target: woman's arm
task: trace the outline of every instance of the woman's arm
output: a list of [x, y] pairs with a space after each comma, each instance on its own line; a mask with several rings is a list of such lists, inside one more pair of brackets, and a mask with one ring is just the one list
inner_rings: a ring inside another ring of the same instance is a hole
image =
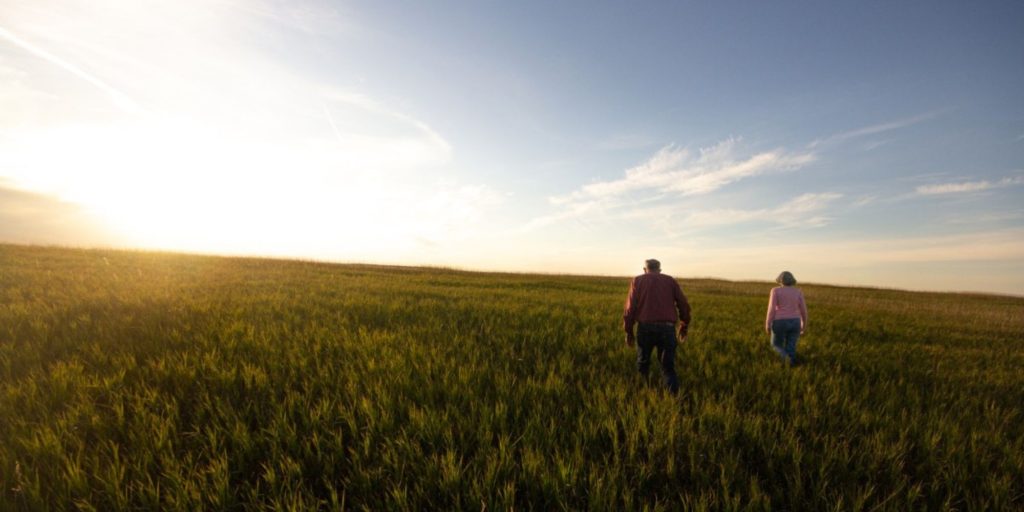
[[801, 317], [801, 335], [805, 332], [808, 322], [808, 314], [806, 304], [801, 290], [799, 297], [799, 305]]
[[765, 328], [766, 332], [771, 332], [771, 327], [772, 322], [774, 319], [775, 312], [776, 292], [777, 288], [773, 288], [770, 293], [769, 301], [766, 316], [765, 324]]

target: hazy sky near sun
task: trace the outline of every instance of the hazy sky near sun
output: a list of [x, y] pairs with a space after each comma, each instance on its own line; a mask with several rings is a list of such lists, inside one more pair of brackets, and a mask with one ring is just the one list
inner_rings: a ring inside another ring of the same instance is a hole
[[630, 275], [639, 272], [643, 259], [657, 256], [672, 275], [769, 280], [786, 268], [803, 281], [1024, 294], [1024, 2], [459, 2], [204, 0], [4, 0], [0, 5], [0, 241], [148, 248], [486, 269]]

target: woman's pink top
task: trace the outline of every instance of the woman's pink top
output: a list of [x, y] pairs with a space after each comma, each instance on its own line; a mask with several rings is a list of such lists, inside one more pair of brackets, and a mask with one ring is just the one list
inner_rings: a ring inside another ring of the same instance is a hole
[[773, 320], [797, 318], [801, 319], [801, 325], [805, 328], [807, 324], [807, 310], [802, 292], [797, 287], [785, 286], [780, 286], [771, 290], [766, 319], [766, 328], [770, 330]]

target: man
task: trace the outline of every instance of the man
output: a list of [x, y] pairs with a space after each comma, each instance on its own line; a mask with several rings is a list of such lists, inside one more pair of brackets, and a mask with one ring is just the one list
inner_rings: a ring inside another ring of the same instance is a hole
[[[651, 363], [650, 358], [653, 349], [658, 348], [658, 356], [665, 385], [672, 394], [677, 394], [679, 386], [674, 364], [676, 346], [678, 342], [685, 342], [691, 318], [690, 306], [677, 281], [670, 276], [661, 273], [660, 261], [654, 259], [645, 260], [644, 274], [637, 276], [632, 280], [623, 315], [627, 346], [637, 345], [637, 368], [640, 374], [646, 377]], [[636, 338], [633, 333], [635, 323], [639, 323]]]

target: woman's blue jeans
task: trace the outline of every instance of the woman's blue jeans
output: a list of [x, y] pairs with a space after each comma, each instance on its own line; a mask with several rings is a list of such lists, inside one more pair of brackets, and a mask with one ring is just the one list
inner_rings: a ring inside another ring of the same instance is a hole
[[797, 356], [796, 351], [797, 344], [800, 334], [800, 328], [801, 322], [799, 318], [791, 318], [789, 319], [777, 319], [772, 321], [771, 328], [771, 343], [774, 349], [786, 364], [795, 365]]

